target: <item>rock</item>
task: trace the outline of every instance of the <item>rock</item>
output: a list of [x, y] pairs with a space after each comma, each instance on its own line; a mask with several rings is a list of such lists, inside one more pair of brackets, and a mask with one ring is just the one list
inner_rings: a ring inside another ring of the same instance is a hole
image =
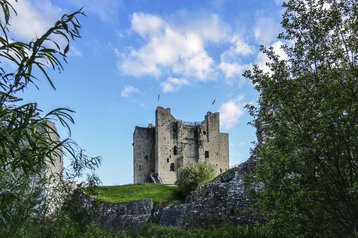
[[77, 209], [79, 210], [83, 209], [87, 211], [89, 218], [88, 220], [92, 222], [108, 228], [124, 229], [139, 230], [143, 228], [146, 224], [150, 218], [153, 207], [153, 200], [147, 200], [132, 201], [121, 203], [108, 203], [100, 201], [97, 201], [85, 194], [80, 191], [77, 196]]
[[255, 184], [250, 184], [243, 178], [251, 167], [251, 160], [250, 160], [228, 171], [215, 179], [210, 183], [200, 186], [188, 196], [184, 204], [177, 204], [166, 207], [158, 206], [154, 208], [152, 200], [130, 201], [131, 202], [113, 204], [97, 201], [83, 193], [79, 192], [77, 198], [77, 205], [74, 206], [79, 210], [83, 209], [87, 211], [91, 221], [106, 227], [114, 228], [138, 230], [144, 227], [150, 218], [152, 223], [156, 223], [166, 226], [172, 226], [184, 228], [214, 228], [233, 225], [232, 226], [252, 224], [263, 221], [262, 217], [257, 212], [253, 212], [249, 207], [251, 201], [247, 191], [252, 188], [256, 190], [262, 189], [262, 186]]
[[162, 209], [160, 218], [159, 220], [159, 224], [161, 225], [168, 226], [183, 227], [185, 223], [184, 219], [187, 212], [187, 210], [189, 206], [186, 204], [180, 204], [178, 205], [173, 205]]
[[245, 182], [244, 177], [250, 166], [250, 160], [228, 171], [214, 180], [210, 183], [200, 186], [187, 197], [185, 204], [179, 205], [172, 205], [162, 210], [161, 217], [159, 220], [159, 224], [164, 225], [175, 226], [185, 228], [197, 227], [212, 228], [223, 226], [252, 224], [257, 221], [261, 220], [260, 216], [252, 212], [248, 207], [250, 200], [247, 194], [250, 185]]

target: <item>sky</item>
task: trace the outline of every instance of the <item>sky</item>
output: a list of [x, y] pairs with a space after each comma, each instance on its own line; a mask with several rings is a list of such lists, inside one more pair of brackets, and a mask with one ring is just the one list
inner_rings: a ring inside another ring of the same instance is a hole
[[[75, 111], [71, 137], [91, 156], [103, 156], [102, 165], [96, 172], [104, 185], [128, 184], [133, 182], [133, 133], [135, 126], [145, 127], [150, 123], [154, 123], [156, 106], [170, 107], [174, 117], [186, 121], [203, 121], [207, 111], [220, 112], [221, 131], [229, 133], [230, 164], [234, 166], [248, 159], [256, 137], [254, 128], [247, 124], [252, 120], [244, 106], [248, 104], [257, 104], [258, 94], [250, 81], [241, 75], [256, 64], [265, 70], [269, 70], [265, 64], [267, 58], [259, 50], [260, 45], [273, 46], [278, 54], [284, 57], [281, 48], [282, 42], [276, 38], [281, 31], [280, 22], [283, 11], [281, 0], [103, 0], [20, 0], [16, 3], [11, 0], [18, 14], [11, 18], [11, 37], [17, 40], [28, 41], [42, 34], [50, 27], [65, 13], [70, 13], [82, 7], [87, 16], [78, 16], [83, 28], [80, 31], [82, 37], [71, 43], [68, 61], [61, 73], [50, 72], [57, 90], [53, 90], [43, 77], [37, 83], [39, 89], [30, 86], [24, 93], [23, 97], [25, 101], [37, 102], [44, 113], [58, 107], [69, 107]], [[57, 127], [61, 137], [65, 138], [68, 134], [64, 128]]]

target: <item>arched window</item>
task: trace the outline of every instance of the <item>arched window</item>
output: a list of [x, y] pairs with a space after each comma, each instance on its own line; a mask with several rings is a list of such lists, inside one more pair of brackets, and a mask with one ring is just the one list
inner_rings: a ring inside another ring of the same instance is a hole
[[170, 171], [175, 171], [175, 165], [176, 164], [172, 163], [170, 165]]

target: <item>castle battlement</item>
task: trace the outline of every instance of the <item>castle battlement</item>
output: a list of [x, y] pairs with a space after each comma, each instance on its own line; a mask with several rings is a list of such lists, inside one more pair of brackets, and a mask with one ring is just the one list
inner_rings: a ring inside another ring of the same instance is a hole
[[169, 108], [158, 107], [155, 114], [155, 126], [151, 124], [147, 127], [136, 127], [133, 136], [133, 149], [134, 183], [152, 181], [151, 175], [155, 174], [160, 178], [162, 183], [167, 184], [174, 184], [176, 180], [176, 170], [187, 163], [202, 160], [214, 166], [217, 175], [229, 169], [229, 137], [227, 133], [221, 133], [220, 128], [219, 113], [208, 112], [205, 118], [202, 122], [184, 122], [173, 117]]

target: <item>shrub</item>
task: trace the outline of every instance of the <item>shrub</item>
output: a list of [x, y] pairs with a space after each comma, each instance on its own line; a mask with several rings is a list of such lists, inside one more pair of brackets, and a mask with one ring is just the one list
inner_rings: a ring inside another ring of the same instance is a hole
[[189, 194], [190, 192], [195, 190], [198, 186], [199, 185], [204, 183], [210, 180], [214, 177], [214, 169], [210, 164], [203, 162], [192, 162], [194, 163], [189, 163], [184, 166], [177, 171], [177, 179], [176, 183], [178, 191], [181, 195], [185, 196]]

